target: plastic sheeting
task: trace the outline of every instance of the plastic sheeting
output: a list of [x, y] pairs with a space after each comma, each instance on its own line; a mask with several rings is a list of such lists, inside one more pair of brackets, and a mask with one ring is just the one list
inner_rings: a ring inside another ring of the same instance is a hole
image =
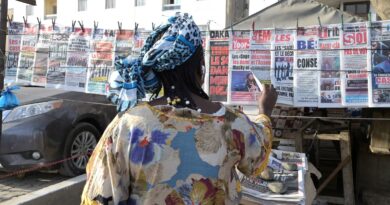
[[377, 13], [381, 18], [383, 20], [389, 20], [390, 18], [390, 4], [389, 0], [371, 0], [371, 3], [372, 5], [375, 9]]
[[343, 19], [344, 23], [350, 23], [364, 21], [364, 19], [346, 13], [313, 0], [282, 0], [246, 18], [240, 22], [232, 25], [235, 30], [247, 30], [252, 29], [253, 22], [255, 26], [255, 29], [266, 28], [285, 28], [289, 27], [294, 28], [297, 26], [297, 18], [298, 20], [298, 25], [302, 26], [319, 25], [318, 17], [320, 17], [321, 24], [334, 24], [342, 22], [341, 16], [343, 15]]

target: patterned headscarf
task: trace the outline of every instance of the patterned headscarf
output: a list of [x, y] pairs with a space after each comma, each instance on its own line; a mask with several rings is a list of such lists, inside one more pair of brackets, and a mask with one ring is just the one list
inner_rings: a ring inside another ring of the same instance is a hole
[[173, 17], [169, 18], [167, 23], [159, 26], [153, 31], [147, 39], [144, 46], [141, 51], [140, 56], [136, 58], [129, 57], [115, 60], [115, 70], [111, 75], [108, 81], [107, 92], [107, 96], [110, 101], [117, 105], [117, 110], [121, 112], [133, 107], [138, 103], [138, 100], [145, 98], [145, 93], [156, 93], [161, 87], [161, 82], [154, 73], [174, 69], [188, 60], [195, 52], [198, 46], [202, 45], [201, 32], [190, 15], [186, 14], [182, 15], [178, 13]]

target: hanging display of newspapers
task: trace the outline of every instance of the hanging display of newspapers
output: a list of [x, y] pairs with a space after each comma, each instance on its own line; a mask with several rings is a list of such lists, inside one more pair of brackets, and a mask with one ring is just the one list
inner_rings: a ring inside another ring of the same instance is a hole
[[209, 36], [210, 41], [209, 42], [210, 51], [209, 56], [210, 56], [209, 75], [209, 96], [212, 101], [227, 102], [228, 88], [228, 80], [229, 68], [228, 70], [229, 62], [229, 31], [210, 31]]
[[[256, 105], [257, 98], [261, 93], [263, 85], [272, 82], [278, 93], [278, 104], [297, 107], [316, 107], [333, 108], [342, 106], [349, 107], [390, 107], [390, 21], [375, 21], [368, 26], [368, 22], [290, 28], [231, 31], [203, 31], [202, 37], [205, 54], [205, 82], [204, 87], [212, 100], [235, 105]], [[58, 27], [11, 22], [8, 27], [6, 64], [4, 84], [14, 82], [98, 94], [105, 94], [107, 79], [114, 66], [115, 57], [138, 56], [150, 32], [142, 29], [117, 31], [96, 28], [94, 32], [90, 29]]]
[[7, 46], [6, 66], [4, 83], [12, 83], [16, 81], [16, 77], [18, 65], [18, 63], [21, 47], [21, 43], [23, 31], [23, 28], [24, 24], [22, 23], [15, 22], [11, 22], [8, 27], [8, 32], [7, 39], [8, 43]]
[[19, 56], [19, 60], [17, 72], [17, 82], [20, 83], [25, 83], [29, 84], [32, 82], [32, 78], [34, 62], [36, 53], [35, 49], [37, 41], [37, 36], [38, 30], [37, 26], [30, 24], [26, 24], [24, 28], [22, 39], [21, 47], [21, 51]]
[[52, 27], [44, 26], [46, 25], [41, 25], [39, 29], [39, 32], [37, 37], [36, 52], [33, 69], [33, 72], [32, 85], [41, 86], [45, 86], [46, 84], [47, 71], [48, 67], [49, 49], [51, 41], [52, 29]]
[[367, 68], [368, 70], [367, 53], [368, 40], [367, 33], [367, 28], [366, 23], [352, 23], [350, 24], [344, 24], [344, 29], [343, 27], [342, 34], [341, 43], [343, 52], [341, 54], [341, 67], [342, 73], [341, 77], [342, 81], [341, 87], [342, 93], [342, 104], [345, 106], [368, 106], [368, 75]]
[[318, 87], [319, 91], [318, 107], [325, 107], [329, 108], [334, 107], [340, 107], [341, 105], [340, 75], [340, 43], [339, 39], [340, 35], [340, 29], [339, 25], [330, 25], [321, 27], [319, 34], [319, 41], [318, 64], [320, 68]]
[[294, 50], [295, 32], [294, 30], [276, 29], [275, 32], [275, 36], [272, 47], [273, 52], [272, 53], [271, 77], [271, 81], [278, 93], [278, 99], [277, 103], [282, 104], [289, 105], [293, 105], [293, 100], [294, 96], [293, 89], [293, 83], [294, 61]]
[[[318, 27], [307, 27], [303, 28], [301, 27], [297, 30], [295, 50], [296, 49], [294, 60], [294, 67], [295, 69], [293, 74], [294, 76], [294, 106], [303, 107], [316, 107], [318, 104], [318, 58], [317, 54], [318, 44]], [[290, 75], [291, 69], [287, 68], [282, 67], [282, 72], [285, 78]]]
[[371, 75], [369, 79], [369, 105], [372, 107], [390, 107], [390, 21], [384, 21], [380, 22], [372, 22], [370, 29], [371, 51], [369, 54], [370, 67]]
[[67, 56], [66, 72], [65, 81], [65, 88], [69, 90], [84, 92], [85, 91], [87, 74], [88, 63], [90, 48], [90, 43], [91, 29], [86, 29], [84, 30], [77, 28], [70, 36], [69, 38]]
[[51, 43], [49, 49], [49, 60], [48, 65], [47, 80], [46, 87], [55, 88], [62, 88], [65, 86], [66, 64], [67, 57], [68, 43], [69, 37], [71, 33], [71, 27], [55, 27], [51, 36]]
[[87, 93], [104, 94], [106, 93], [106, 83], [108, 79], [109, 74], [113, 67], [114, 55], [115, 37], [115, 31], [111, 30], [100, 29], [96, 29], [93, 31], [92, 40], [91, 51], [89, 59], [89, 67], [87, 77], [87, 84], [86, 91]]
[[230, 90], [229, 101], [232, 104], [255, 104], [258, 94], [259, 96], [260, 89], [256, 82], [255, 77], [250, 69], [251, 60], [250, 39], [250, 31], [233, 31], [231, 36], [229, 58], [229, 73], [230, 77], [229, 90]]

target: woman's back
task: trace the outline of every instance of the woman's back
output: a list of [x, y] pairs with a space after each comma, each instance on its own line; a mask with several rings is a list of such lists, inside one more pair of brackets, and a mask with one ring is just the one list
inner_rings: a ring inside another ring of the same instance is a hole
[[104, 204], [113, 198], [114, 204], [239, 204], [239, 184], [235, 175], [236, 167], [245, 174], [249, 175], [266, 165], [266, 151], [265, 147], [269, 147], [270, 130], [268, 126], [262, 127], [253, 126], [247, 118], [242, 114], [223, 107], [219, 112], [213, 115], [204, 114], [188, 109], [176, 109], [170, 106], [151, 106], [144, 104], [131, 109], [113, 121], [100, 141], [90, 160], [87, 170], [88, 179], [83, 194], [83, 204], [90, 204], [94, 199]]

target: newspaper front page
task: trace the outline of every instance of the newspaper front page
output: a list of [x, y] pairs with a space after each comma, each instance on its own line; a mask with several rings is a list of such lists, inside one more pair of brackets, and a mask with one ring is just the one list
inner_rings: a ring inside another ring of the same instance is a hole
[[367, 70], [368, 68], [367, 51], [368, 41], [367, 28], [366, 23], [352, 23], [350, 24], [344, 24], [344, 29], [343, 27], [342, 34], [341, 42], [343, 53], [342, 51], [341, 55], [342, 85], [341, 83], [342, 97], [343, 95], [342, 102], [343, 106], [368, 106], [368, 74]]
[[380, 22], [372, 22], [370, 30], [371, 49], [369, 53], [370, 68], [371, 74], [369, 80], [369, 103], [370, 107], [390, 107], [390, 21], [384, 21]]
[[[317, 54], [318, 42], [318, 27], [308, 27], [302, 28], [297, 28], [296, 43], [295, 47], [296, 49], [294, 61], [294, 106], [301, 107], [318, 107], [318, 58]], [[289, 72], [287, 69], [283, 72]]]
[[21, 46], [22, 37], [24, 24], [22, 23], [17, 22], [13, 22], [9, 24], [8, 29], [7, 42], [8, 40], [7, 47], [6, 66], [4, 83], [12, 83], [16, 81], [16, 77]]
[[342, 99], [340, 85], [341, 85], [340, 72], [340, 40], [339, 42], [340, 34], [340, 30], [341, 30], [339, 25], [329, 25], [327, 26], [323, 26], [319, 34], [319, 42], [318, 63], [320, 67], [318, 88], [319, 90], [319, 99], [318, 107], [332, 108], [333, 107], [342, 107], [341, 100]]
[[86, 88], [86, 83], [88, 63], [90, 49], [91, 29], [85, 29], [84, 31], [78, 28], [69, 36], [66, 66], [65, 87], [68, 90], [84, 92]]
[[293, 82], [294, 60], [294, 52], [295, 30], [279, 30], [275, 29], [275, 36], [272, 47], [273, 52], [272, 53], [271, 78], [271, 82], [275, 87], [278, 93], [278, 104], [293, 105], [294, 94], [293, 89]]
[[212, 101], [227, 102], [228, 100], [228, 84], [229, 78], [228, 80], [229, 70], [228, 68], [229, 64], [229, 38], [230, 34], [229, 31], [209, 31], [209, 38], [210, 40], [209, 45], [210, 49], [209, 54], [210, 58], [209, 65], [209, 96]]
[[47, 77], [48, 64], [49, 54], [49, 49], [51, 42], [51, 37], [53, 29], [51, 26], [49, 26], [41, 25], [39, 31], [38, 37], [38, 41], [36, 45], [36, 53], [34, 63], [32, 82], [32, 85], [41, 86], [46, 86], [47, 81], [46, 77]]

